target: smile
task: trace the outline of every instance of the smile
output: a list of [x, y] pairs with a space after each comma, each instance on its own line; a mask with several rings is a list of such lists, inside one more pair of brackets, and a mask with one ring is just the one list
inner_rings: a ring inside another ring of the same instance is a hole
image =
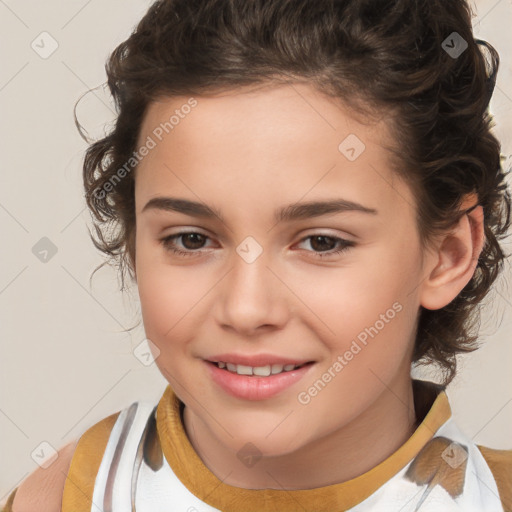
[[236, 373], [239, 375], [267, 377], [268, 376], [290, 371], [302, 367], [305, 363], [301, 365], [287, 364], [288, 365], [276, 364], [254, 367], [239, 364], [227, 363], [220, 361], [215, 363], [221, 369], [225, 369], [231, 372]]
[[312, 370], [315, 365], [313, 361], [300, 364], [268, 364], [264, 366], [250, 366], [219, 361], [204, 361], [211, 379], [222, 392], [234, 397], [245, 400], [262, 400], [270, 398], [293, 386]]

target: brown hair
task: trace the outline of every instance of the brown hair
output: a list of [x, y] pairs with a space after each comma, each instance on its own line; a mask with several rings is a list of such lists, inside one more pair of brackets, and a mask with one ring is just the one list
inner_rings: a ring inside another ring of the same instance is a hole
[[[391, 133], [400, 146], [391, 149], [397, 173], [411, 186], [417, 201], [417, 223], [422, 245], [427, 246], [436, 235], [450, 228], [464, 213], [459, 210], [467, 194], [475, 193], [484, 210], [485, 244], [472, 279], [452, 302], [439, 310], [420, 309], [413, 361], [423, 364], [435, 362], [441, 366], [447, 384], [455, 376], [456, 354], [476, 349], [479, 305], [502, 269], [505, 256], [499, 242], [509, 229], [511, 200], [505, 183], [500, 144], [491, 131], [493, 120], [487, 108], [494, 89], [499, 60], [496, 50], [486, 42], [472, 38], [470, 6], [461, 0], [195, 0], [158, 0], [151, 6], [129, 38], [115, 49], [106, 63], [108, 85], [117, 107], [116, 125], [107, 136], [89, 145], [85, 155], [83, 173], [86, 202], [93, 215], [97, 239], [90, 235], [96, 247], [119, 263], [123, 291], [125, 271], [134, 279], [135, 225], [134, 172], [118, 172], [132, 157], [145, 112], [150, 102], [163, 96], [208, 94], [250, 85], [291, 83], [302, 81], [368, 115], [389, 114]], [[448, 53], [458, 47], [459, 54]]]

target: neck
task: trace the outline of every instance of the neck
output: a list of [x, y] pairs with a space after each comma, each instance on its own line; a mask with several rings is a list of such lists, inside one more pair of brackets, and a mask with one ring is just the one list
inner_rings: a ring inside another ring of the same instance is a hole
[[317, 488], [347, 481], [368, 471], [387, 458], [409, 439], [417, 425], [412, 382], [410, 379], [387, 386], [368, 409], [352, 421], [326, 436], [285, 455], [261, 458], [255, 466], [247, 467], [240, 463], [236, 451], [220, 442], [202, 421], [193, 416], [188, 407], [184, 411], [184, 426], [191, 444], [209, 470], [225, 484], [248, 489], [284, 489], [288, 490]]

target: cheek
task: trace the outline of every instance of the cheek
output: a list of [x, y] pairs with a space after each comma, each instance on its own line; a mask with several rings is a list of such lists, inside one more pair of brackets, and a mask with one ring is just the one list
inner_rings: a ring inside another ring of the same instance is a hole
[[412, 293], [420, 277], [419, 264], [414, 255], [414, 247], [409, 253], [401, 250], [401, 246], [397, 244], [394, 248], [389, 246], [380, 250], [368, 249], [354, 264], [344, 268], [334, 269], [311, 276], [303, 276], [298, 292], [313, 313], [311, 329], [318, 333], [324, 332], [323, 341], [330, 354], [330, 364], [340, 356], [344, 357], [348, 371], [344, 371], [347, 378], [359, 380], [364, 372], [364, 378], [368, 377], [368, 368], [374, 368], [377, 374], [392, 372], [408, 355], [411, 349], [419, 304], [416, 294]]
[[207, 269], [199, 270], [195, 265], [170, 265], [162, 249], [148, 248], [141, 245], [141, 249], [137, 254], [137, 284], [144, 326], [147, 337], [155, 343], [162, 351], [167, 351], [182, 344], [181, 340], [186, 340], [198, 325], [198, 313], [203, 314], [205, 297], [212, 284]]
[[155, 362], [163, 376], [174, 385], [177, 378], [179, 382], [183, 378], [180, 374], [182, 356], [187, 346], [191, 325], [191, 315], [187, 313], [190, 309], [181, 298], [183, 294], [176, 286], [172, 286], [168, 278], [163, 276], [157, 265], [145, 268], [141, 271], [138, 288], [145, 334], [152, 344], [151, 348]]
[[142, 315], [147, 335], [151, 340], [151, 335], [160, 340], [172, 339], [175, 332], [180, 331], [186, 323], [187, 316], [191, 308], [189, 304], [193, 301], [195, 295], [192, 284], [185, 286], [170, 278], [173, 276], [158, 271], [158, 267], [141, 272], [138, 286]]
[[332, 268], [301, 275], [300, 279], [294, 279], [294, 291], [310, 309], [316, 318], [323, 321], [331, 336], [336, 337], [356, 336], [357, 331], [374, 324], [383, 315], [389, 312], [388, 316], [394, 319], [397, 307], [395, 304], [411, 300], [412, 295], [407, 296], [413, 289], [412, 284], [416, 275], [412, 268], [407, 268], [408, 263], [397, 261], [393, 255], [382, 254], [371, 261], [358, 262], [344, 268]]
[[137, 274], [137, 285], [144, 325], [147, 337], [157, 344], [161, 343], [169, 331], [178, 321], [180, 311], [179, 287], [172, 283], [171, 276], [159, 260], [160, 251], [150, 247], [146, 244], [140, 242], [137, 248], [136, 256]]

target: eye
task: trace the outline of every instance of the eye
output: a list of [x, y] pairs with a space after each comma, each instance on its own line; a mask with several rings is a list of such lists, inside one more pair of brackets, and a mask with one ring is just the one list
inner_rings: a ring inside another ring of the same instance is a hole
[[[203, 252], [204, 243], [210, 238], [199, 232], [182, 232], [174, 234], [161, 239], [162, 244], [166, 250], [180, 256], [188, 257], [200, 254]], [[348, 250], [356, 245], [355, 243], [341, 238], [323, 234], [313, 234], [302, 239], [300, 243], [310, 240], [310, 245], [314, 250], [309, 252], [314, 252], [315, 257], [322, 258], [336, 255]], [[181, 239], [183, 250], [178, 246], [176, 241]], [[333, 248], [338, 245], [337, 249]]]
[[[336, 255], [346, 251], [356, 245], [354, 242], [337, 237], [324, 234], [313, 234], [302, 239], [301, 242], [308, 240], [310, 240], [309, 244], [314, 250], [315, 257], [322, 258]], [[334, 250], [333, 245], [335, 248], [338, 243], [338, 248]], [[320, 250], [322, 252], [316, 252], [316, 250]]]
[[[200, 232], [182, 232], [162, 238], [161, 242], [165, 249], [180, 256], [189, 257], [204, 251], [198, 251], [206, 239], [210, 238]], [[181, 239], [185, 249], [183, 250], [176, 246], [176, 240]]]

